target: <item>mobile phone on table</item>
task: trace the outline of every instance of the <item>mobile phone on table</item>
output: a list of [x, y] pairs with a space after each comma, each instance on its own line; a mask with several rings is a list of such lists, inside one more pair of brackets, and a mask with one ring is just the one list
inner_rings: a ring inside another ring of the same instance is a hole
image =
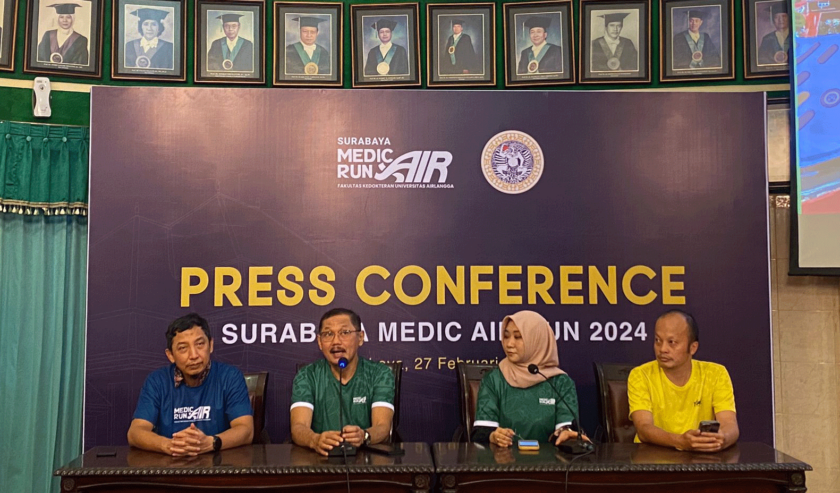
[[539, 442], [536, 440], [518, 440], [518, 450], [539, 450]]
[[699, 429], [700, 432], [717, 433], [720, 427], [720, 423], [715, 420], [705, 420], [700, 422]]

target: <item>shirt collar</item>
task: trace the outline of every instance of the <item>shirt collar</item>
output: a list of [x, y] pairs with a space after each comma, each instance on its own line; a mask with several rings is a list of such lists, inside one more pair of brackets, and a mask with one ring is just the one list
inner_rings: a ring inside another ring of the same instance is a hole
[[695, 34], [694, 32], [690, 31], [688, 31], [690, 37], [695, 41], [693, 42], [698, 42], [700, 37], [700, 35], [699, 31]]
[[539, 45], [534, 45], [532, 46], [532, 50], [535, 55], [537, 54], [546, 46], [547, 42], [545, 41], [544, 41]]
[[380, 48], [379, 46], [380, 51], [383, 55], [384, 56], [390, 50], [392, 46], [392, 42], [389, 41], [387, 44], [380, 44]]
[[147, 40], [145, 37], [141, 37], [140, 40], [141, 47], [146, 51], [156, 48], [158, 44], [158, 37], [153, 38], [151, 41]]
[[[183, 373], [181, 371], [177, 366], [175, 366], [174, 375], [174, 387], [177, 388], [183, 383], [184, 379]], [[212, 362], [209, 362], [206, 368], [196, 377], [198, 382], [197, 386], [200, 386], [205, 380], [209, 374]]]
[[618, 45], [620, 42], [620, 38], [616, 38], [615, 40], [608, 36], [604, 36], [604, 39], [608, 46], [612, 48], [614, 52], [616, 50], [615, 49]]
[[230, 38], [225, 37], [226, 42], [230, 50], [232, 51], [234, 47], [235, 47], [239, 39], [238, 36], [232, 40], [228, 39]]
[[310, 56], [313, 54], [317, 47], [314, 43], [311, 45], [305, 45], [307, 44], [301, 42], [301, 44], [305, 52]]

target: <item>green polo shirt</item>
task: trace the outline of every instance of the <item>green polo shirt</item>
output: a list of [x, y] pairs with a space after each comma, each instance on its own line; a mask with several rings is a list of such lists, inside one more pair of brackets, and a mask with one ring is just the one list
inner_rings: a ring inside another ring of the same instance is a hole
[[545, 442], [556, 429], [572, 423], [573, 415], [569, 408], [561, 402], [551, 384], [555, 387], [570, 408], [576, 410], [578, 405], [574, 382], [567, 374], [561, 374], [528, 388], [518, 388], [510, 386], [504, 378], [500, 370], [496, 368], [490, 372], [482, 379], [479, 391], [474, 426], [512, 429], [524, 439]]
[[[355, 425], [365, 429], [371, 427], [371, 408], [383, 406], [394, 410], [394, 390], [395, 384], [393, 374], [388, 366], [359, 357], [357, 370], [350, 381], [341, 389], [342, 395], [343, 425]], [[328, 361], [323, 358], [299, 370], [294, 380], [291, 409], [302, 406], [312, 409], [313, 413], [311, 429], [316, 433], [340, 430], [339, 417], [339, 380], [332, 374]]]

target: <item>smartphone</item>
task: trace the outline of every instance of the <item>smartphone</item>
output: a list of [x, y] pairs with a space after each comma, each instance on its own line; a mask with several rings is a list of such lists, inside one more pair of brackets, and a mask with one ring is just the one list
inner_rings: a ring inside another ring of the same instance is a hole
[[518, 440], [518, 450], [539, 450], [539, 442], [536, 440]]
[[102, 448], [96, 451], [96, 457], [116, 457], [116, 450], [113, 448]]
[[699, 425], [699, 431], [702, 432], [717, 433], [720, 427], [720, 423], [715, 420], [709, 420], [707, 421], [701, 421]]

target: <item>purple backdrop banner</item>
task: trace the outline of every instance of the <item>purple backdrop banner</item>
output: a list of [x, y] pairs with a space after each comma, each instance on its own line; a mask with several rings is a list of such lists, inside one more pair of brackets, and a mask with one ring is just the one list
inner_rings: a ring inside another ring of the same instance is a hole
[[502, 355], [498, 324], [505, 315], [527, 307], [543, 314], [556, 329], [561, 365], [577, 383], [584, 427], [593, 431], [598, 421], [593, 362], [641, 363], [653, 359], [653, 324], [659, 313], [674, 306], [695, 313], [702, 333], [697, 358], [727, 365], [733, 380], [743, 440], [772, 442], [772, 393], [763, 94], [371, 91], [94, 87], [92, 96], [90, 239], [84, 447], [123, 443], [146, 374], [165, 364], [165, 330], [171, 319], [194, 310], [209, 319], [216, 343], [213, 358], [249, 371], [270, 371], [266, 428], [275, 443], [288, 437], [291, 386], [296, 364], [322, 358], [315, 341], [316, 323], [327, 307], [344, 306], [360, 313], [368, 339], [360, 353], [375, 360], [403, 360], [401, 434], [409, 441], [449, 441], [459, 422], [455, 361], [497, 361]]

